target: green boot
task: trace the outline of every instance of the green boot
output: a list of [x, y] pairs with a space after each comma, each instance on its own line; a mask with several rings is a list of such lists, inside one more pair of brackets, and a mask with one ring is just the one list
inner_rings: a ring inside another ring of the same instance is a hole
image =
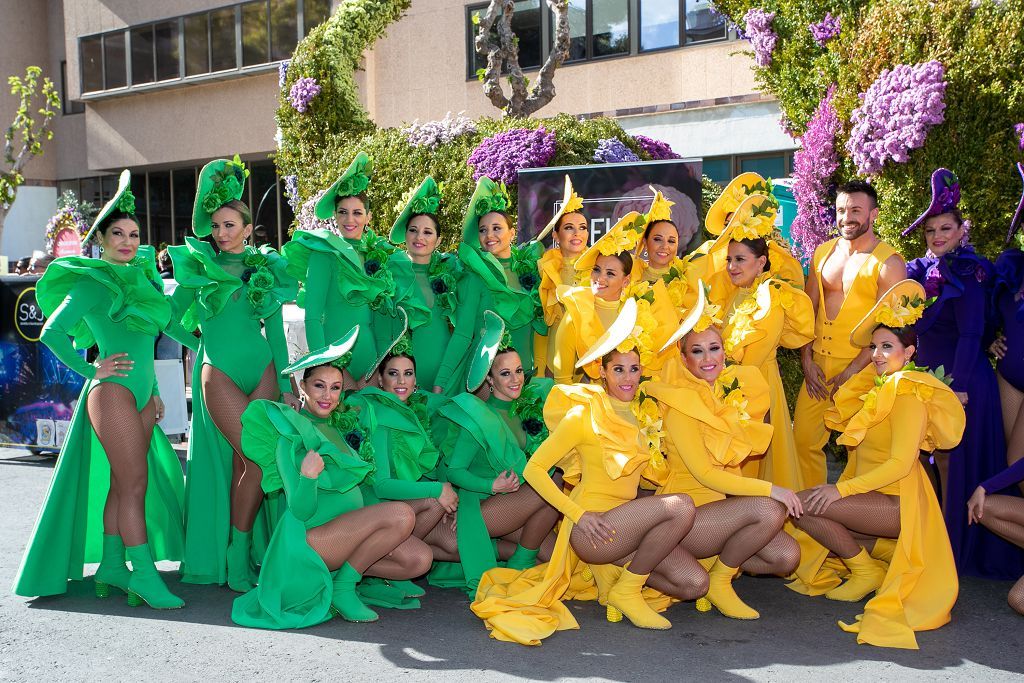
[[185, 603], [182, 599], [170, 592], [157, 570], [148, 543], [126, 548], [128, 558], [132, 563], [132, 570], [128, 585], [128, 605], [135, 607], [145, 603], [155, 609], [175, 609], [183, 607]]
[[417, 599], [409, 597], [405, 592], [388, 580], [377, 577], [364, 577], [356, 587], [356, 591], [362, 602], [366, 605], [395, 609], [415, 609], [421, 606]]
[[109, 598], [111, 586], [128, 594], [131, 574], [125, 563], [125, 548], [122, 538], [118, 535], [103, 534], [101, 562], [94, 575], [95, 591], [97, 598]]
[[517, 545], [516, 549], [513, 554], [506, 563], [507, 568], [519, 570], [525, 570], [536, 566], [536, 559], [539, 549], [528, 549], [521, 545]]
[[333, 575], [333, 594], [331, 600], [332, 605], [331, 610], [332, 614], [340, 615], [344, 620], [352, 622], [373, 622], [379, 618], [375, 612], [367, 607], [361, 600], [355, 589], [358, 582], [362, 579], [362, 575], [346, 562]]
[[425, 590], [410, 580], [400, 580], [386, 579], [387, 583], [401, 591], [409, 598], [417, 598], [422, 597], [426, 594]]
[[256, 582], [250, 559], [252, 535], [252, 530], [244, 532], [232, 526], [230, 532], [230, 539], [226, 554], [227, 566], [227, 583], [229, 588], [235, 592], [244, 593], [249, 591], [255, 586]]

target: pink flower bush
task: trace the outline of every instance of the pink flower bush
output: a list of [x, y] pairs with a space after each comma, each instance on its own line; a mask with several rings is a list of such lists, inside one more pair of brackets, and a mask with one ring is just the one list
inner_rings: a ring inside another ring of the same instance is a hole
[[794, 155], [793, 172], [794, 183], [792, 188], [797, 207], [797, 214], [791, 227], [791, 233], [804, 257], [811, 258], [816, 247], [827, 240], [835, 225], [835, 218], [830, 199], [831, 179], [838, 167], [839, 160], [835, 144], [836, 137], [840, 129], [840, 121], [832, 102], [836, 85], [832, 85], [814, 113], [801, 140], [802, 146]]
[[314, 78], [306, 77], [301, 77], [290, 88], [289, 99], [292, 107], [300, 113], [305, 113], [311, 101], [321, 92], [321, 88]]
[[767, 12], [758, 8], [751, 8], [744, 16], [745, 27], [744, 32], [746, 39], [750, 41], [755, 53], [755, 62], [757, 66], [764, 67], [770, 66], [772, 57], [778, 38], [772, 27], [776, 12]]
[[486, 176], [497, 182], [503, 182], [508, 185], [517, 183], [519, 169], [545, 167], [555, 155], [555, 134], [541, 127], [537, 129], [512, 129], [484, 139], [470, 155], [466, 163], [474, 169], [473, 177], [474, 181]]
[[639, 134], [632, 136], [642, 149], [650, 155], [653, 160], [658, 160], [677, 159], [682, 157], [673, 151], [671, 147], [668, 143]]
[[861, 106], [854, 110], [851, 117], [853, 126], [847, 146], [860, 175], [878, 174], [889, 161], [904, 163], [908, 161], [910, 151], [923, 146], [929, 130], [944, 121], [945, 104], [944, 97], [946, 87], [944, 66], [935, 60], [914, 65], [898, 65], [891, 70], [883, 70], [877, 80], [861, 96]]
[[827, 42], [838, 37], [841, 32], [841, 20], [837, 17], [833, 17], [829, 12], [824, 17], [820, 22], [809, 25], [809, 29], [815, 41], [820, 47], [824, 47]]

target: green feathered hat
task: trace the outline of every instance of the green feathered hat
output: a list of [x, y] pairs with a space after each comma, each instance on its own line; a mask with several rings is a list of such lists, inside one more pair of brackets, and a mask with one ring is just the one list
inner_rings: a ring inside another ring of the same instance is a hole
[[389, 238], [393, 244], [403, 244], [405, 240], [405, 235], [410, 217], [420, 214], [430, 214], [435, 215], [439, 212], [441, 197], [439, 187], [432, 177], [427, 175], [406, 203], [402, 211], [392, 226]]
[[213, 213], [229, 202], [241, 199], [244, 193], [245, 182], [250, 173], [237, 154], [232, 160], [218, 159], [208, 163], [201, 169], [193, 212], [192, 231], [199, 238], [211, 235], [211, 218]]
[[336, 210], [336, 198], [354, 196], [367, 190], [372, 172], [372, 163], [368, 156], [365, 152], [359, 151], [343, 174], [335, 181], [315, 205], [315, 214], [317, 218], [324, 220], [333, 220]]
[[512, 347], [511, 338], [505, 327], [505, 323], [499, 315], [487, 309], [483, 316], [483, 328], [481, 332], [480, 339], [471, 358], [467, 375], [467, 391], [472, 392], [477, 390], [483, 383], [498, 353]]
[[391, 342], [387, 344], [383, 351], [369, 368], [363, 378], [364, 382], [370, 379], [383, 361], [390, 355], [400, 355], [402, 354], [412, 356], [412, 344], [411, 339], [408, 333], [408, 316], [403, 306], [398, 306], [397, 309], [400, 314], [398, 317], [401, 321], [401, 329]]
[[490, 212], [508, 212], [511, 208], [511, 201], [504, 184], [496, 182], [486, 177], [481, 177], [478, 181], [465, 213], [462, 229], [462, 242], [475, 247], [479, 248], [479, 219]]
[[339, 339], [325, 347], [300, 357], [281, 372], [282, 376], [289, 376], [307, 368], [330, 364], [342, 370], [346, 368], [351, 359], [351, 351], [357, 340], [360, 330], [360, 325], [355, 325]]
[[113, 196], [103, 207], [99, 212], [93, 222], [90, 229], [82, 241], [83, 247], [88, 243], [96, 231], [99, 224], [116, 210], [133, 215], [135, 214], [135, 198], [130, 189], [130, 181], [131, 175], [129, 169], [124, 169], [120, 175], [117, 190]]

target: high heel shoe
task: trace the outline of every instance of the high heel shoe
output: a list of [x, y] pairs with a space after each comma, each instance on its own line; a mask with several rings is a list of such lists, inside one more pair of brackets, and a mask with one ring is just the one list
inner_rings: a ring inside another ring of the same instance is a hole
[[378, 615], [363, 603], [356, 591], [356, 586], [362, 578], [361, 574], [346, 562], [334, 574], [331, 613], [341, 617], [347, 621], [360, 623], [378, 621]]
[[623, 569], [618, 581], [612, 587], [608, 593], [607, 600], [608, 607], [607, 618], [611, 621], [613, 608], [629, 619], [635, 626], [648, 629], [662, 630], [671, 629], [671, 622], [659, 614], [649, 606], [642, 596], [641, 591], [650, 574], [642, 575], [635, 574], [627, 568]]
[[841, 585], [825, 593], [826, 598], [833, 600], [855, 602], [859, 601], [880, 587], [886, 575], [885, 565], [871, 557], [864, 548], [854, 557], [842, 560], [850, 570], [851, 576]]
[[148, 543], [126, 548], [128, 558], [132, 563], [132, 571], [128, 586], [128, 604], [134, 608], [144, 603], [155, 609], [177, 609], [185, 606], [185, 602], [181, 598], [171, 593], [156, 569]]
[[[737, 573], [737, 569], [724, 564], [719, 558], [708, 571], [709, 581], [708, 591], [705, 597], [708, 603], [718, 608], [723, 615], [730, 618], [748, 620], [758, 619], [760, 615], [757, 611], [745, 604], [738, 596], [733, 588], [732, 583]], [[707, 606], [698, 604], [697, 609], [704, 612], [701, 608]]]
[[128, 594], [131, 574], [125, 563], [125, 546], [120, 536], [104, 534], [101, 561], [94, 575], [95, 593], [98, 598], [108, 598], [112, 587]]

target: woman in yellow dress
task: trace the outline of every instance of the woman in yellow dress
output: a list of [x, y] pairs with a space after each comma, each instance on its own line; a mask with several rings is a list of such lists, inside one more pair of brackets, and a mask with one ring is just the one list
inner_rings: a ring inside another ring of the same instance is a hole
[[664, 284], [675, 307], [690, 310], [697, 299], [696, 282], [704, 275], [703, 263], [688, 256], [684, 258], [678, 257], [679, 237], [678, 228], [672, 219], [671, 208], [675, 203], [667, 200], [662, 193], [652, 187], [654, 195], [650, 208], [644, 216], [645, 225], [642, 237], [637, 247], [635, 256], [639, 261], [640, 277], [651, 285], [660, 282]]
[[534, 351], [537, 376], [548, 374], [551, 361], [554, 357], [557, 331], [564, 314], [564, 306], [558, 301], [557, 292], [560, 287], [574, 287], [580, 285], [580, 277], [575, 266], [577, 260], [588, 247], [590, 233], [588, 220], [582, 212], [583, 199], [575, 193], [570, 178], [566, 174], [563, 198], [560, 207], [536, 239], [538, 243], [553, 232], [552, 248], [544, 252], [537, 264], [540, 277], [539, 296], [548, 329], [546, 339], [537, 334]]
[[751, 194], [735, 209], [725, 229], [709, 249], [709, 264], [725, 261], [722, 269], [708, 274], [710, 289], [710, 300], [722, 309], [725, 326], [722, 333], [726, 355], [730, 361], [758, 369], [768, 384], [770, 392], [770, 421], [774, 429], [771, 445], [767, 452], [747, 459], [742, 466], [743, 474], [799, 491], [803, 486], [793, 435], [792, 424], [776, 356], [779, 347], [797, 349], [814, 340], [814, 311], [811, 299], [803, 292], [803, 275], [799, 262], [773, 237], [777, 205], [771, 197]]
[[[655, 456], [659, 459], [658, 408], [639, 390], [644, 360], [651, 355], [653, 318], [646, 314], [638, 319], [638, 303], [627, 299], [618, 318], [581, 360], [581, 365], [600, 359], [602, 384], [555, 385], [544, 407], [544, 418], [551, 432], [524, 468], [524, 479], [546, 500], [564, 514], [550, 562], [527, 570], [494, 569], [484, 574], [471, 609], [483, 619], [493, 638], [535, 646], [555, 631], [578, 628], [578, 623], [561, 600], [571, 598], [570, 585], [579, 562], [589, 563], [600, 592], [600, 600], [609, 606], [609, 618], [623, 613], [636, 627], [667, 630], [672, 624], [649, 606], [640, 593], [645, 585], [683, 600], [696, 599], [707, 591], [707, 575], [697, 561], [679, 544], [693, 523], [693, 502], [685, 495], [637, 497], [637, 488]], [[567, 496], [548, 474], [556, 465], [575, 486]]]
[[[935, 493], [919, 461], [919, 450], [949, 449], [960, 441], [966, 420], [962, 405], [939, 373], [934, 374], [912, 364], [917, 335], [912, 324], [920, 318], [926, 304], [924, 288], [914, 280], [902, 280], [885, 293], [856, 327], [850, 337], [855, 346], [872, 348], [872, 363], [835, 392], [835, 406], [824, 413], [828, 428], [842, 432], [838, 442], [848, 447], [849, 461], [837, 484], [820, 485], [800, 493], [805, 512], [796, 525], [820, 544], [810, 553], [811, 544], [800, 543], [805, 551], [792, 590], [842, 601], [858, 601], [877, 591], [853, 624], [839, 623], [844, 630], [857, 633], [859, 643], [917, 650], [916, 631], [935, 629], [947, 623], [958, 592], [958, 580], [951, 547]], [[850, 575], [840, 586], [840, 572]], [[832, 552], [840, 562], [827, 559]]]
[[[658, 321], [654, 334], [656, 341], [663, 341], [678, 325], [678, 314], [663, 283], [659, 281], [651, 285], [642, 279], [642, 262], [631, 254], [641, 239], [646, 224], [644, 215], [630, 211], [576, 260], [576, 269], [583, 286], [558, 288], [558, 300], [564, 308], [565, 314], [555, 334], [555, 351], [550, 363], [555, 384], [570, 384], [576, 381], [597, 381], [600, 377], [600, 363], [596, 360], [581, 367], [577, 362], [600, 338], [615, 319], [627, 299], [644, 300], [644, 305]], [[652, 357], [648, 369], [659, 369], [663, 362], [662, 356]]]
[[697, 506], [693, 528], [682, 541], [682, 547], [699, 559], [710, 559], [708, 601], [725, 616], [738, 619], [757, 619], [760, 613], [746, 605], [736, 594], [731, 584], [739, 569], [756, 574], [790, 575], [797, 565], [801, 552], [795, 540], [781, 529], [789, 516], [799, 517], [802, 512], [800, 500], [792, 490], [761, 479], [744, 477], [739, 468], [746, 458], [763, 452], [771, 440], [773, 426], [762, 421], [769, 408], [769, 387], [756, 368], [734, 365], [726, 368], [722, 334], [716, 323], [714, 306], [707, 306], [702, 287], [698, 287], [698, 300], [669, 342], [673, 347], [678, 339], [683, 367], [671, 383], [652, 383], [647, 392], [662, 405], [664, 438], [661, 446], [665, 457], [649, 478], [658, 483], [657, 494], [688, 494]]

